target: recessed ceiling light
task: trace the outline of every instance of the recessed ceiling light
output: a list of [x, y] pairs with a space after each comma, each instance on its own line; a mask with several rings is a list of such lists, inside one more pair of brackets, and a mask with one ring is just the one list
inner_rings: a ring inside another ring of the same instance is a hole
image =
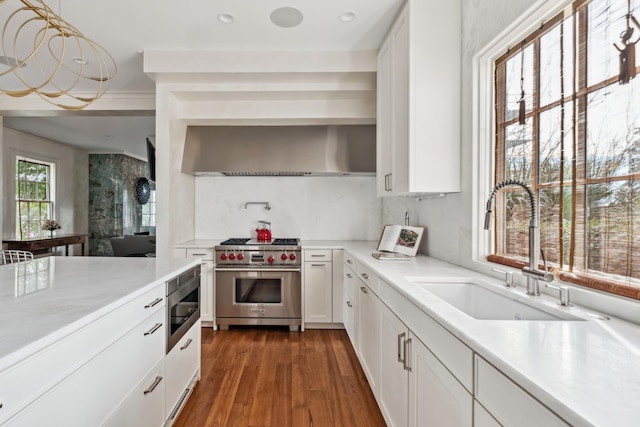
[[88, 65], [89, 62], [86, 60], [82, 58], [78, 57], [74, 57], [73, 60], [76, 63], [80, 65]]
[[352, 11], [342, 13], [339, 17], [340, 21], [347, 23], [350, 22], [354, 21], [356, 18], [356, 13]]
[[235, 17], [230, 13], [220, 13], [219, 15], [218, 13], [217, 19], [222, 23], [226, 24], [230, 24], [234, 22], [235, 21]]
[[[7, 56], [0, 56], [0, 64], [7, 65], [5, 66], [13, 67], [17, 66], [19, 62], [16, 58]], [[26, 63], [22, 63], [18, 66], [22, 68], [26, 66]]]
[[285, 28], [291, 28], [296, 26], [300, 24], [303, 20], [303, 15], [301, 11], [295, 8], [289, 7], [284, 7], [276, 9], [272, 12], [270, 17], [273, 24], [280, 27]]

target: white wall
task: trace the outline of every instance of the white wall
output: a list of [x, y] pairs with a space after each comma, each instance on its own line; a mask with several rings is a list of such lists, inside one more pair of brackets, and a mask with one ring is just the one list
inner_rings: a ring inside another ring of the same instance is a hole
[[60, 223], [62, 227], [60, 234], [83, 233], [88, 232], [88, 152], [69, 146], [7, 128], [3, 128], [1, 173], [3, 186], [2, 225], [2, 238], [15, 238], [15, 203], [10, 202], [15, 199], [15, 168], [16, 156], [24, 156], [33, 159], [56, 163], [56, 191], [55, 217]]
[[[376, 182], [374, 177], [197, 177], [195, 187], [196, 208], [195, 219], [195, 237], [201, 239], [211, 239], [237, 237], [254, 237], [259, 220], [271, 221], [273, 237], [297, 237], [307, 240], [355, 240], [378, 239], [381, 228], [381, 202], [376, 197]], [[251, 205], [244, 209], [245, 202], [270, 202], [272, 209], [268, 211], [258, 205]]]
[[385, 223], [401, 221], [406, 211], [412, 212], [411, 225], [421, 225], [426, 227], [426, 244], [421, 251], [433, 257], [472, 269], [478, 269], [472, 258], [472, 191], [473, 187], [472, 164], [472, 102], [473, 90], [472, 59], [482, 48], [498, 35], [536, 2], [531, 0], [462, 0], [462, 56], [461, 167], [461, 193], [451, 194], [443, 198], [427, 199], [418, 202], [410, 198], [386, 198], [383, 203], [383, 219]]

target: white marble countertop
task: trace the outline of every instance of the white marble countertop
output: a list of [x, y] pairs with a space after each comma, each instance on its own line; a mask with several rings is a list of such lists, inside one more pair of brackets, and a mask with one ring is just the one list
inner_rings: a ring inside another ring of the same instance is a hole
[[212, 249], [226, 239], [193, 239], [195, 240], [190, 240], [182, 242], [173, 246], [176, 248], [183, 249]]
[[129, 258], [95, 257], [45, 257], [30, 262], [0, 266], [0, 373], [6, 368], [31, 355], [139, 296], [182, 271], [199, 263], [198, 259], [164, 259], [158, 263], [156, 258], [133, 257]]
[[475, 320], [411, 282], [408, 278], [423, 277], [438, 279], [464, 278], [483, 280], [503, 290], [502, 282], [497, 279], [427, 257], [419, 256], [409, 261], [381, 261], [370, 256], [377, 242], [332, 242], [326, 247], [346, 249], [358, 262], [363, 263], [481, 356], [502, 371], [545, 405], [572, 425], [579, 426], [637, 426], [640, 413], [640, 325], [613, 318], [607, 321], [593, 319], [587, 315], [590, 310], [579, 307], [559, 307], [557, 299], [544, 295], [530, 298], [520, 286], [512, 289], [515, 297], [586, 319], [582, 321], [506, 321]]
[[[565, 308], [557, 305], [557, 298], [544, 295], [533, 297], [527, 295], [522, 287], [512, 288], [513, 297], [553, 311], [561, 311], [587, 320], [581, 321], [494, 321], [473, 319], [407, 279], [418, 277], [449, 280], [453, 278], [477, 279], [505, 290], [500, 280], [454, 265], [420, 255], [408, 261], [375, 260], [370, 254], [376, 249], [377, 241], [323, 241], [301, 240], [302, 249], [345, 249], [359, 261], [364, 264], [477, 353], [507, 375], [545, 405], [573, 426], [637, 426], [640, 413], [640, 325], [613, 318], [609, 320], [595, 320], [587, 315], [594, 310], [577, 306]], [[211, 248], [220, 241], [195, 240], [183, 243], [178, 247]]]

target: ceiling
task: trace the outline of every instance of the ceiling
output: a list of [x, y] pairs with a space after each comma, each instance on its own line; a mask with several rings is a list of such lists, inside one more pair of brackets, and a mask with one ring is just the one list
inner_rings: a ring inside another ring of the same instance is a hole
[[[155, 92], [155, 84], [143, 71], [144, 50], [183, 51], [341, 51], [376, 50], [404, 0], [185, 0], [179, 3], [144, 0], [113, 0], [100, 4], [84, 0], [45, 0], [46, 4], [56, 13], [80, 30], [85, 36], [104, 47], [115, 58], [119, 72], [110, 84], [108, 93], [126, 92], [151, 93]], [[93, 152], [122, 152], [142, 158], [146, 157], [145, 138], [155, 134], [154, 118], [147, 116], [93, 116], [87, 110], [76, 115], [61, 111], [60, 115], [48, 113], [46, 117], [24, 117], [31, 114], [8, 114], [3, 118], [5, 126], [83, 148]], [[291, 28], [277, 27], [270, 19], [272, 12], [280, 7], [293, 7], [302, 12], [303, 20], [299, 25]], [[356, 16], [351, 22], [343, 22], [339, 16], [349, 11]], [[223, 23], [217, 18], [221, 14], [233, 17], [233, 23]], [[0, 2], [0, 16], [8, 15], [8, 5]], [[1, 16], [0, 25], [5, 25]]]

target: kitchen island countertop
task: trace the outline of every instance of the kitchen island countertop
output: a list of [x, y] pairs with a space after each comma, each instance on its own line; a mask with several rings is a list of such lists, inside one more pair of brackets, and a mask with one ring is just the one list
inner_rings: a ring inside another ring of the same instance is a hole
[[198, 264], [198, 259], [163, 259], [161, 263], [155, 258], [134, 257], [128, 258], [100, 257], [46, 257], [27, 262], [0, 266], [0, 372], [103, 316], [185, 270]]

